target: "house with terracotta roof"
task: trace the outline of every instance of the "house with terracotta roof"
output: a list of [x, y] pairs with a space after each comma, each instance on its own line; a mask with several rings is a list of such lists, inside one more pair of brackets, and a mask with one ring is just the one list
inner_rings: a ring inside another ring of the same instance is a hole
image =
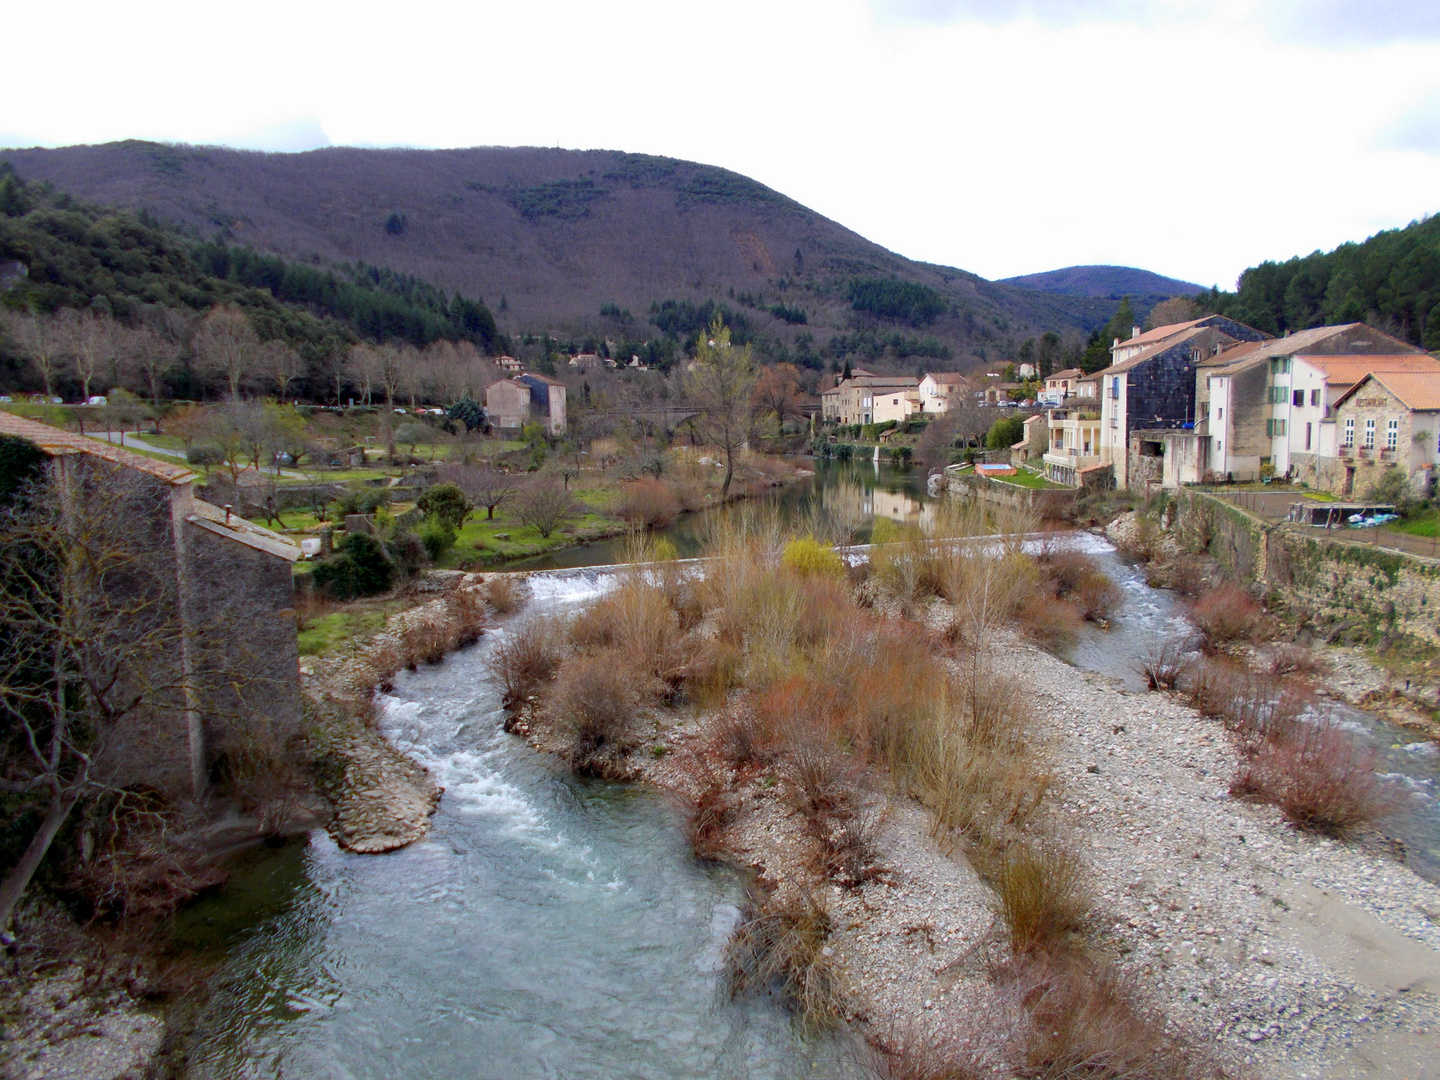
[[[1112, 349], [1113, 363], [1100, 372], [1100, 462], [1113, 465], [1116, 486], [1123, 488], [1162, 482], [1164, 442], [1155, 432], [1193, 430], [1197, 419], [1195, 371], [1201, 362], [1240, 342], [1266, 340], [1270, 335], [1222, 316], [1214, 315], [1137, 333], [1123, 342], [1117, 338]], [[1137, 438], [1142, 430], [1149, 437]]]
[[[301, 721], [292, 565], [302, 553], [289, 539], [195, 497], [196, 474], [179, 465], [157, 461], [115, 446], [0, 411], [0, 440], [21, 440], [43, 453], [48, 477], [58, 491], [74, 491], [76, 485], [97, 480], [119, 494], [112, 512], [134, 515], [134, 529], [161, 561], [163, 576], [174, 584], [166, 588], [153, 617], [174, 628], [173, 671], [165, 673], [167, 683], [182, 690], [125, 718], [106, 750], [119, 763], [108, 776], [118, 787], [142, 782], [177, 796], [203, 797], [211, 772], [223, 758], [245, 752], [259, 730], [276, 746], [301, 733]], [[69, 500], [62, 500], [62, 513], [74, 513]]]
[[919, 380], [912, 376], [879, 376], [866, 374], [853, 376], [839, 384], [838, 420], [843, 425], [882, 423], [888, 420], [903, 420], [912, 414], [920, 411]]
[[918, 388], [920, 411], [926, 414], [943, 414], [949, 411], [952, 406], [964, 403], [971, 387], [971, 380], [961, 374], [952, 372], [928, 372], [920, 381]]
[[1428, 494], [1433, 486], [1435, 465], [1440, 458], [1440, 360], [1434, 370], [1388, 370], [1368, 373], [1338, 397], [1334, 410], [1334, 425], [1340, 438], [1336, 453], [1344, 469], [1337, 494], [1364, 496], [1391, 470], [1403, 470], [1415, 495]]

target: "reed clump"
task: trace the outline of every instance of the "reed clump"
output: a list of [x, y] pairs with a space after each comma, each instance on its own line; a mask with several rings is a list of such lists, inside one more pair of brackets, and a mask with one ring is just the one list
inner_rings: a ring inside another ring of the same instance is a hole
[[733, 936], [728, 949], [731, 994], [737, 996], [774, 986], [791, 1007], [805, 1029], [813, 1031], [832, 1028], [840, 1022], [842, 1000], [837, 966], [825, 947], [834, 923], [823, 896], [794, 890], [760, 899], [753, 897], [746, 916]]

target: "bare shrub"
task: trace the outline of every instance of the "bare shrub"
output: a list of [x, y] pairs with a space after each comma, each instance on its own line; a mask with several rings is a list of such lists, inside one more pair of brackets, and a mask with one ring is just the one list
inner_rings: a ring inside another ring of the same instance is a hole
[[1172, 691], [1176, 689], [1187, 667], [1190, 644], [1187, 638], [1172, 636], [1161, 640], [1155, 644], [1150, 653], [1141, 660], [1139, 666], [1140, 673], [1146, 678], [1149, 689], [1153, 691]]
[[1221, 721], [1226, 728], [1254, 745], [1298, 720], [1311, 702], [1311, 695], [1303, 686], [1262, 673], [1252, 671], [1223, 659], [1206, 658], [1185, 667], [1181, 682], [1190, 704], [1204, 715]]
[[625, 760], [637, 741], [630, 727], [646, 695], [647, 679], [613, 651], [573, 657], [562, 665], [545, 703], [545, 717], [566, 742], [565, 757], [572, 769], [582, 775], [621, 777], [626, 776]]
[[1070, 596], [1088, 621], [1107, 622], [1123, 602], [1123, 592], [1108, 576], [1097, 571], [1087, 575], [1079, 581]]
[[709, 861], [720, 861], [730, 854], [730, 849], [725, 842], [725, 832], [736, 819], [737, 813], [734, 797], [719, 780], [707, 771], [702, 777], [699, 789], [686, 805], [684, 832], [687, 840], [698, 858]]
[[533, 527], [541, 537], [547, 539], [576, 515], [575, 499], [562, 486], [549, 480], [535, 479], [526, 484], [512, 499], [511, 515], [524, 526]]
[[1042, 648], [1049, 650], [1058, 650], [1073, 645], [1084, 622], [1084, 617], [1074, 604], [1050, 596], [1036, 594], [1017, 612], [1016, 619], [1020, 628], [1029, 638]]
[[1259, 640], [1265, 628], [1265, 615], [1260, 605], [1242, 587], [1227, 583], [1213, 588], [1196, 599], [1189, 607], [1189, 616], [1204, 636], [1205, 643], [1211, 647], [1246, 642], [1252, 643]]
[[1263, 745], [1254, 758], [1242, 765], [1230, 787], [1234, 796], [1272, 803], [1297, 827], [1341, 838], [1400, 809], [1398, 795], [1374, 772], [1375, 754], [1333, 723], [1317, 724], [1293, 723]]
[[1271, 646], [1266, 652], [1267, 667], [1271, 675], [1279, 677], [1292, 674], [1307, 675], [1323, 674], [1329, 668], [1325, 660], [1304, 646], [1286, 643]]
[[1082, 552], [1071, 549], [1062, 548], [1050, 554], [1042, 554], [1037, 560], [1042, 573], [1051, 584], [1056, 595], [1064, 596], [1074, 591], [1089, 576], [1101, 572], [1095, 560]]
[[1224, 1075], [1216, 1062], [1168, 1029], [1162, 1012], [1149, 1004], [1137, 980], [1092, 957], [1068, 951], [1031, 953], [1016, 959], [996, 973], [1028, 1009], [1031, 1020], [1024, 1038], [1024, 1061], [1013, 1072], [1040, 1080], [1063, 1080], [1081, 1076], [1095, 1080], [1193, 1080]]
[[486, 599], [477, 591], [470, 589], [458, 589], [447, 596], [444, 603], [444, 616], [454, 636], [454, 649], [471, 645], [482, 636], [487, 625], [486, 610]]
[[339, 605], [322, 590], [311, 588], [298, 588], [296, 592], [295, 600], [296, 624], [297, 631], [304, 631], [311, 628], [315, 622], [338, 609]]
[[522, 607], [524, 602], [524, 587], [512, 574], [495, 574], [488, 577], [486, 584], [486, 596], [491, 609], [498, 615], [510, 614]]
[[[1003, 1075], [1004, 1058], [995, 1051], [1002, 1049], [1006, 1040], [993, 1031], [974, 1031], [965, 1036], [929, 1031], [917, 1027], [891, 1034], [883, 1040], [883, 1046], [872, 1050], [861, 1059], [865, 1075], [876, 1080], [988, 1080]], [[966, 1017], [972, 1023], [983, 1022], [983, 1017], [972, 1015]]]
[[493, 669], [503, 688], [505, 707], [512, 709], [521, 705], [552, 679], [560, 663], [561, 653], [560, 628], [550, 621], [538, 619], [516, 629], [495, 649]]
[[730, 981], [732, 996], [775, 987], [798, 1016], [803, 1026], [810, 1031], [834, 1027], [840, 1020], [839, 973], [832, 958], [825, 955], [826, 942], [833, 926], [824, 898], [805, 893], [790, 893], [783, 897], [773, 896], [760, 904], [755, 903], [729, 943]]
[[1060, 945], [1069, 933], [1079, 928], [1088, 908], [1088, 896], [1083, 879], [1083, 868], [1078, 857], [1053, 840], [1045, 841], [1016, 840], [982, 862], [983, 871], [996, 893], [1001, 913], [1008, 929], [1012, 952], [1021, 953], [1050, 950]]
[[673, 487], [664, 481], [653, 479], [638, 479], [625, 484], [612, 510], [617, 516], [633, 525], [651, 530], [664, 528], [671, 524], [680, 510], [679, 501]]
[[775, 733], [747, 701], [727, 710], [716, 720], [713, 730], [713, 745], [720, 759], [735, 768], [742, 769], [752, 766], [764, 766], [774, 762], [777, 748]]

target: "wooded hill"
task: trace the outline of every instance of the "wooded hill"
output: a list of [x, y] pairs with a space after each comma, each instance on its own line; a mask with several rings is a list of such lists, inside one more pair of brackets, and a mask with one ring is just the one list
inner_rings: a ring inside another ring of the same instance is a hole
[[1146, 307], [1175, 296], [1192, 296], [1202, 291], [1202, 286], [1131, 267], [1100, 265], [1085, 265], [1003, 279], [1000, 283], [1059, 295], [1117, 300], [1127, 296], [1136, 304]]
[[181, 308], [201, 312], [223, 302], [242, 307], [263, 338], [286, 340], [312, 362], [357, 340], [400, 339], [419, 346], [438, 340], [467, 340], [490, 352], [506, 344], [498, 335], [492, 315], [481, 301], [447, 294], [414, 277], [363, 264], [321, 269], [213, 241], [197, 242], [143, 210], [135, 212], [87, 203], [45, 184], [25, 182], [0, 161], [0, 306], [43, 312], [97, 306], [129, 323], [146, 307]]
[[942, 361], [961, 369], [1014, 355], [1020, 343], [1042, 330], [1059, 330], [1082, 340], [1117, 308], [1113, 299], [1054, 295], [985, 280], [966, 271], [906, 260], [751, 179], [725, 170], [678, 160], [619, 152], [492, 148], [429, 151], [332, 148], [291, 155], [129, 142], [97, 146], [0, 151], [22, 176], [48, 182], [78, 198], [145, 211], [150, 220], [174, 223], [192, 240], [243, 246], [319, 270], [355, 265], [384, 266], [445, 291], [485, 299], [518, 348], [528, 335], [617, 341], [626, 351], [662, 336], [681, 347], [717, 310], [768, 359], [791, 359], [817, 367], [848, 357], [908, 370]]
[[1343, 244], [1327, 254], [1319, 251], [1282, 262], [1265, 262], [1242, 273], [1237, 292], [1205, 291], [1194, 298], [1202, 307], [1274, 334], [1361, 320], [1381, 330], [1431, 350], [1440, 349], [1440, 217], [1429, 217], [1403, 228], [1382, 231], [1362, 242]]

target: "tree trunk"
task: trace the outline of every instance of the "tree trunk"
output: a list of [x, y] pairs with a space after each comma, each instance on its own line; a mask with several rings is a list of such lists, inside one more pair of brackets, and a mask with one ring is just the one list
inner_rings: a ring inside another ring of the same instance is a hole
[[722, 503], [726, 501], [728, 497], [728, 492], [733, 476], [733, 451], [727, 447], [726, 454], [726, 469], [725, 476], [722, 488]]
[[54, 839], [76, 801], [74, 796], [53, 798], [45, 818], [19, 861], [0, 885], [0, 929], [7, 925], [19, 900], [42, 861]]

